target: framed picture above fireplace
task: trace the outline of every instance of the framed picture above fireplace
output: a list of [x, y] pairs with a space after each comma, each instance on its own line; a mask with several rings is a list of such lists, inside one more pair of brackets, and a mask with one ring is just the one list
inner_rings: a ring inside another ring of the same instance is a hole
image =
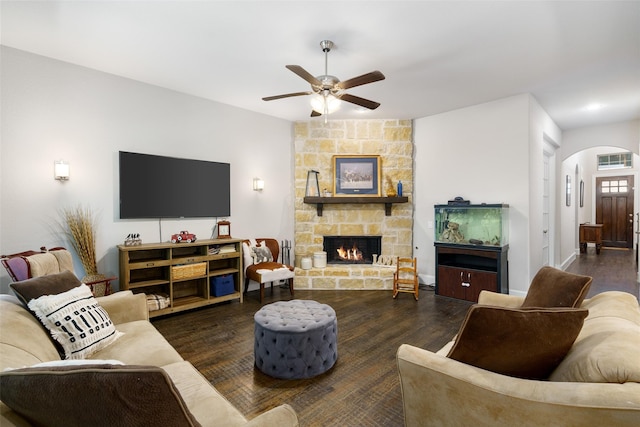
[[381, 173], [381, 160], [379, 155], [333, 155], [334, 196], [374, 196], [379, 197], [381, 193], [380, 187]]

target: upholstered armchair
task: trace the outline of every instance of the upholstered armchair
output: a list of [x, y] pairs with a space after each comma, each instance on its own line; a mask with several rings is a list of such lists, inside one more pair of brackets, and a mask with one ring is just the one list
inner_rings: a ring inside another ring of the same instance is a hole
[[[58, 247], [47, 250], [44, 246], [38, 251], [31, 250], [9, 255], [4, 255], [0, 256], [2, 264], [14, 282], [26, 280], [35, 277], [59, 273], [64, 271], [68, 271], [74, 273], [72, 257], [71, 253], [66, 249], [62, 247]], [[96, 296], [108, 295], [111, 293], [110, 282], [116, 279], [115, 277], [105, 278], [85, 282]]]
[[243, 241], [243, 257], [245, 269], [245, 280], [244, 289], [246, 293], [251, 279], [260, 285], [260, 301], [262, 304], [264, 297], [264, 289], [265, 283], [271, 283], [271, 289], [273, 293], [273, 282], [283, 280], [287, 280], [292, 297], [294, 293], [293, 283], [294, 273], [294, 267], [289, 265], [283, 264], [278, 262], [280, 251], [279, 245], [277, 239], [267, 238], [260, 238], [256, 239], [248, 239]]

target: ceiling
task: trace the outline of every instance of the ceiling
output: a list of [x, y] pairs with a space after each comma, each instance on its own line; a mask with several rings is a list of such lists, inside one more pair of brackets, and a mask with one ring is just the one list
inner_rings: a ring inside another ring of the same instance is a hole
[[289, 64], [299, 65], [314, 75], [324, 74], [324, 56], [319, 41], [329, 39], [336, 43], [329, 55], [329, 73], [343, 80], [376, 70], [384, 72], [386, 80], [349, 89], [348, 93], [382, 103], [376, 111], [363, 111], [345, 102], [334, 118], [419, 118], [522, 93], [531, 93], [563, 130], [640, 118], [640, 1], [337, 1], [15, 1], [1, 1], [1, 44], [291, 121], [309, 120], [309, 96], [262, 101], [262, 97], [311, 89], [308, 83], [284, 67]]

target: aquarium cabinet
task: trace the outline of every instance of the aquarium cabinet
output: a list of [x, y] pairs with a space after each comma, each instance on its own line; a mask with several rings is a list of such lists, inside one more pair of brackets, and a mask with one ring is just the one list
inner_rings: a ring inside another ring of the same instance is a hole
[[486, 290], [508, 294], [508, 233], [509, 227], [508, 204], [485, 204], [469, 205], [435, 205], [435, 227], [436, 294], [444, 296], [476, 302], [481, 291]]

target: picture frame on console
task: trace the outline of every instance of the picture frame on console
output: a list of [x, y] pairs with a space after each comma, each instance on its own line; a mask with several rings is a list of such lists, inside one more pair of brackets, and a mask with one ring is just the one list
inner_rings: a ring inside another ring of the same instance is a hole
[[381, 159], [379, 155], [334, 155], [333, 160], [334, 196], [363, 196], [380, 197], [381, 193], [381, 188], [380, 184], [381, 176]]

